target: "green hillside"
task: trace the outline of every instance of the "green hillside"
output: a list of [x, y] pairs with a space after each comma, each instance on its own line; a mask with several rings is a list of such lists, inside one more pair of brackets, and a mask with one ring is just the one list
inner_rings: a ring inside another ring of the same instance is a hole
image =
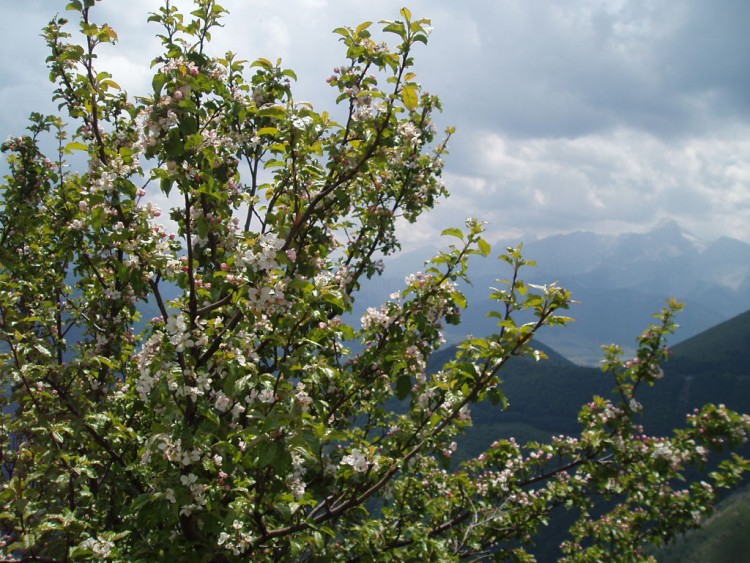
[[661, 563], [734, 563], [747, 561], [750, 553], [750, 496], [750, 485], [727, 498], [718, 506], [715, 514], [705, 522], [700, 529], [689, 532], [673, 544], [653, 554]]
[[747, 359], [750, 354], [750, 310], [676, 345], [673, 349], [673, 360], [670, 365], [678, 365], [682, 373], [688, 374], [705, 371], [724, 372], [739, 376], [750, 376], [750, 368]]
[[[538, 363], [526, 358], [513, 358], [505, 368], [502, 388], [510, 403], [507, 411], [488, 404], [472, 405], [473, 425], [459, 443], [455, 461], [476, 456], [495, 440], [512, 436], [522, 443], [527, 440], [542, 440], [558, 433], [574, 434], [581, 430], [577, 418], [578, 410], [595, 395], [608, 396], [615, 385], [610, 376], [595, 368], [577, 366], [547, 347], [539, 345], [551, 359]], [[639, 395], [645, 411], [643, 423], [647, 432], [656, 435], [669, 435], [674, 428], [684, 426], [686, 415], [705, 403], [723, 403], [739, 412], [750, 412], [750, 311], [721, 324], [674, 347], [672, 359], [664, 366], [666, 376], [651, 388], [643, 388]], [[721, 541], [709, 544], [736, 545], [750, 553], [748, 526], [737, 527], [731, 524], [737, 517], [716, 517], [711, 521], [713, 527], [721, 524]], [[540, 561], [555, 560], [557, 555], [557, 546], [564, 537], [563, 532], [572, 515], [563, 514], [555, 529], [551, 529], [536, 554]], [[452, 357], [456, 350], [450, 347], [434, 355], [429, 368], [435, 370]], [[702, 561], [739, 561], [743, 559], [698, 558]], [[750, 513], [746, 495], [742, 519]], [[709, 535], [695, 535], [695, 542], [702, 543]], [[688, 561], [678, 558], [665, 561]], [[727, 547], [728, 553], [734, 553], [733, 548]]]
[[662, 432], [683, 420], [686, 413], [706, 403], [722, 403], [735, 410], [742, 412], [750, 412], [750, 310], [710, 329], [675, 346], [671, 360], [664, 366], [665, 378], [644, 396], [643, 401], [650, 418]]

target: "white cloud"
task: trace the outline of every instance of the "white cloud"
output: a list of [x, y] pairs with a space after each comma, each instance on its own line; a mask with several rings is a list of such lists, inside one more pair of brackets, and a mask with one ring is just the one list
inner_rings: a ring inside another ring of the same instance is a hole
[[624, 230], [641, 230], [665, 218], [673, 218], [702, 236], [726, 235], [746, 239], [750, 233], [750, 166], [745, 157], [750, 149], [750, 128], [740, 128], [717, 137], [695, 137], [667, 140], [641, 131], [624, 129], [606, 134], [594, 134], [566, 139], [548, 138], [510, 139], [491, 131], [477, 133], [471, 141], [472, 161], [461, 165], [462, 173], [448, 172], [446, 179], [452, 193], [450, 212], [442, 212], [439, 219], [455, 224], [469, 214], [490, 222], [490, 231], [535, 233], [539, 235], [578, 230], [593, 230], [601, 232], [620, 232]]

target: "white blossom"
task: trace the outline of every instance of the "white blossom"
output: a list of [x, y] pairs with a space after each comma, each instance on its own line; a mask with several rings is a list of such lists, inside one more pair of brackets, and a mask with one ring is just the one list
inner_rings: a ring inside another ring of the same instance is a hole
[[90, 537], [79, 544], [79, 547], [90, 551], [98, 558], [107, 559], [111, 556], [111, 551], [114, 547], [114, 543], [108, 540]]
[[369, 460], [363, 452], [356, 448], [351, 451], [351, 453], [343, 456], [340, 463], [343, 465], [350, 465], [356, 472], [363, 473], [367, 471], [370, 466], [373, 470], [377, 470], [379, 466], [377, 459]]

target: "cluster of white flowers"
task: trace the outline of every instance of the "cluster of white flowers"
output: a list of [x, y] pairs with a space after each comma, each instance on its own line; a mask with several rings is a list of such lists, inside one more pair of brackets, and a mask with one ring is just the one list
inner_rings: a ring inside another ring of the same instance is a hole
[[[88, 173], [92, 179], [87, 191], [92, 194], [105, 193], [112, 193], [115, 189], [115, 181], [119, 178], [126, 178], [134, 173], [141, 172], [140, 165], [136, 158], [126, 163], [121, 157], [115, 156], [105, 165], [97, 158], [91, 158], [88, 163]], [[79, 205], [80, 210], [85, 212], [87, 205], [83, 199], [83, 206]]]
[[457, 416], [457, 420], [468, 423], [471, 422], [471, 411], [468, 405], [465, 405], [460, 408]]
[[508, 469], [504, 469], [499, 471], [489, 471], [482, 474], [477, 482], [477, 489], [480, 494], [485, 495], [491, 492], [496, 493], [507, 494], [510, 490], [510, 485], [513, 481], [514, 475], [512, 471]]
[[680, 457], [672, 445], [668, 440], [655, 440], [652, 454], [655, 458], [667, 461], [671, 464], [680, 462]]
[[[352, 112], [351, 117], [354, 122], [365, 121], [378, 114], [380, 114], [387, 110], [387, 104], [381, 100], [373, 103], [373, 96], [367, 91], [358, 91], [352, 94]], [[374, 75], [368, 75], [367, 77], [374, 80]]]
[[295, 399], [305, 413], [309, 408], [313, 401], [311, 397], [308, 394], [305, 389], [305, 384], [300, 381], [297, 385], [297, 390], [295, 394]]
[[103, 192], [108, 193], [114, 191], [114, 183], [116, 179], [116, 175], [112, 172], [108, 170], [103, 170], [93, 182], [90, 190], [92, 193]]
[[278, 399], [272, 387], [268, 383], [259, 391], [256, 389], [252, 389], [249, 394], [245, 397], [245, 401], [249, 404], [252, 404], [256, 402], [260, 402], [266, 404], [274, 404]]
[[171, 97], [167, 97], [161, 99], [153, 116], [148, 119], [145, 124], [145, 136], [142, 141], [143, 145], [150, 147], [156, 146], [162, 133], [177, 125], [179, 121], [179, 117], [175, 111], [171, 109], [161, 112], [157, 111], [159, 107], [169, 105], [172, 101]]
[[228, 411], [232, 406], [232, 400], [222, 391], [220, 390], [215, 393], [214, 400], [214, 406], [219, 412], [224, 413]]
[[313, 281], [317, 289], [322, 289], [328, 287], [333, 279], [333, 276], [328, 272], [324, 271], [315, 275]]
[[409, 287], [419, 288], [424, 286], [434, 277], [430, 274], [425, 275], [422, 271], [417, 272], [407, 275], [404, 279], [405, 284]]
[[153, 437], [152, 443], [157, 443], [157, 449], [167, 461], [177, 464], [182, 467], [187, 467], [199, 462], [204, 457], [204, 453], [199, 447], [187, 448], [183, 448], [181, 438], [174, 441], [166, 434], [158, 434]]
[[353, 109], [351, 116], [352, 120], [356, 122], [369, 120], [375, 113], [375, 109], [371, 104], [372, 97], [365, 96], [363, 97], [357, 97], [352, 99], [354, 100]]
[[178, 69], [182, 74], [199, 75], [199, 69], [195, 63], [186, 59], [183, 57], [178, 57], [167, 62], [160, 70], [161, 74], [169, 74]]
[[575, 437], [560, 434], [552, 437], [552, 444], [556, 447], [563, 448], [567, 451], [571, 451], [577, 448], [579, 444], [579, 439]]
[[214, 129], [206, 130], [202, 135], [202, 140], [199, 148], [213, 148], [216, 153], [225, 151], [225, 153], [233, 154], [238, 149], [238, 144], [232, 135], [225, 132], [220, 133]]
[[255, 538], [250, 533], [245, 531], [243, 523], [234, 519], [230, 533], [225, 532], [221, 532], [218, 537], [217, 544], [225, 549], [230, 550], [235, 556], [239, 556], [249, 548]]
[[144, 209], [146, 213], [149, 218], [156, 218], [161, 216], [162, 212], [158, 206], [152, 202], [147, 202]]
[[289, 304], [285, 298], [283, 283], [279, 280], [274, 283], [270, 280], [259, 287], [250, 287], [247, 291], [247, 296], [253, 309], [260, 314], [269, 314], [275, 312], [277, 308]]
[[417, 346], [413, 345], [406, 349], [404, 354], [407, 361], [409, 371], [415, 374], [417, 383], [421, 384], [426, 382], [426, 362], [423, 355]]
[[258, 359], [257, 348], [259, 341], [257, 335], [251, 332], [239, 329], [231, 340], [227, 340], [226, 352], [234, 355], [234, 359], [240, 367], [245, 367], [250, 363], [255, 363]]
[[540, 463], [545, 463], [550, 462], [554, 457], [553, 449], [549, 446], [544, 446], [540, 449], [532, 450], [528, 455], [528, 459], [535, 462]]
[[[418, 410], [426, 410], [429, 406], [431, 400], [435, 395], [435, 390], [431, 387], [421, 385], [421, 391], [417, 394], [415, 403]], [[417, 391], [417, 388], [414, 389]]]
[[345, 265], [338, 269], [335, 274], [334, 277], [338, 284], [341, 289], [345, 289], [348, 284], [350, 283], [353, 278], [354, 273], [351, 267]]
[[151, 232], [154, 242], [148, 258], [152, 270], [149, 275], [153, 277], [156, 271], [160, 271], [165, 279], [172, 280], [176, 275], [182, 271], [183, 264], [172, 249], [171, 243], [177, 236], [173, 233], [169, 233], [163, 225], [157, 225], [155, 224], [151, 226]]
[[135, 387], [141, 400], [146, 402], [151, 392], [161, 378], [162, 368], [162, 364], [156, 360], [161, 356], [162, 350], [162, 337], [158, 334], [154, 334], [144, 343], [141, 351], [136, 357], [139, 374]]
[[292, 119], [291, 123], [294, 128], [300, 130], [306, 130], [309, 126], [313, 124], [313, 119], [309, 116], [297, 116]]
[[349, 454], [342, 457], [340, 464], [343, 465], [350, 465], [357, 473], [365, 473], [370, 467], [375, 472], [379, 467], [379, 462], [376, 456], [370, 459], [360, 449], [356, 448]]
[[252, 267], [258, 270], [272, 270], [278, 267], [277, 258], [277, 254], [284, 245], [284, 240], [272, 234], [268, 233], [261, 236], [257, 243], [255, 250], [248, 248], [242, 249], [238, 252], [237, 261], [237, 267], [241, 269], [248, 267]]
[[453, 441], [445, 448], [442, 451], [443, 456], [450, 458], [457, 449], [457, 442]]
[[304, 466], [304, 458], [298, 452], [291, 452], [292, 458], [292, 465], [293, 473], [289, 485], [291, 491], [297, 501], [305, 494], [306, 486], [303, 478], [307, 470]]
[[188, 329], [185, 314], [181, 312], [171, 315], [168, 320], [165, 327], [170, 341], [178, 352], [182, 352], [186, 349], [204, 345], [208, 342], [208, 337], [205, 331], [206, 320], [200, 319], [196, 320], [196, 328], [193, 330]]
[[447, 471], [440, 469], [442, 470], [431, 470], [427, 478], [422, 481], [422, 486], [426, 491], [427, 489], [432, 496], [445, 496], [450, 494], [450, 489], [448, 486]]
[[[484, 472], [477, 481], [478, 491], [484, 495], [491, 492], [505, 494], [509, 493], [514, 483], [517, 479], [519, 475], [523, 474], [525, 462], [515, 441], [512, 437], [509, 441], [514, 450], [508, 453], [508, 457], [498, 464], [503, 468], [499, 470], [489, 470]], [[491, 447], [493, 449], [499, 446], [499, 442], [494, 442]]]
[[265, 387], [259, 392], [257, 397], [259, 401], [263, 403], [270, 404], [276, 402], [276, 397], [274, 391], [269, 387]]
[[634, 398], [631, 398], [628, 402], [628, 406], [631, 411], [636, 412], [640, 412], [643, 408], [642, 404]]
[[421, 132], [415, 124], [409, 121], [398, 124], [398, 133], [405, 146], [412, 148], [417, 148], [421, 138]]
[[373, 307], [369, 307], [361, 318], [362, 330], [368, 330], [377, 327], [387, 327], [394, 321], [393, 317], [389, 316], [384, 307], [377, 309]]
[[611, 421], [614, 421], [618, 419], [624, 414], [622, 409], [608, 402], [605, 407], [598, 413], [597, 412], [597, 417], [602, 424], [605, 424]]
[[191, 348], [195, 346], [195, 342], [190, 338], [191, 334], [187, 327], [186, 318], [184, 314], [180, 313], [169, 317], [166, 324], [166, 331], [170, 336], [169, 340], [175, 347], [178, 352], [182, 352], [187, 348]]
[[227, 396], [222, 390], [211, 393], [213, 400], [215, 409], [221, 413], [225, 413], [231, 411], [232, 418], [235, 422], [246, 409], [240, 402], [236, 402]]
[[180, 515], [191, 515], [194, 511], [202, 509], [207, 504], [207, 499], [205, 495], [208, 488], [207, 484], [198, 483], [198, 477], [192, 473], [185, 475], [181, 475], [180, 480], [181, 484], [187, 488], [193, 498], [193, 503], [181, 506]]
[[73, 219], [67, 224], [67, 228], [74, 231], [82, 231], [84, 230], [86, 226], [86, 222], [84, 220], [78, 219]]
[[109, 559], [111, 555], [111, 552], [114, 547], [114, 543], [109, 540], [98, 538], [90, 537], [79, 544], [80, 548], [90, 551], [96, 558], [105, 559]]

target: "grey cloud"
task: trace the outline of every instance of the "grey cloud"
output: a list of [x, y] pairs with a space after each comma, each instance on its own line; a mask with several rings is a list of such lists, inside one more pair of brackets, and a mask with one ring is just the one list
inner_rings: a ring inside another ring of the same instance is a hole
[[573, 136], [627, 126], [663, 135], [677, 135], [705, 127], [710, 119], [747, 110], [747, 72], [750, 50], [745, 25], [750, 14], [750, 4], [730, 1], [649, 3], [634, 1], [613, 3], [564, 2], [552, 4], [536, 0], [501, 2], [474, 2], [458, 19], [470, 18], [477, 28], [481, 49], [450, 49], [455, 39], [437, 23], [433, 44], [441, 53], [441, 60], [433, 60], [431, 70], [441, 83], [448, 109], [461, 112], [472, 125], [491, 122], [507, 134], [517, 136]]
[[744, 222], [750, 223], [750, 199], [747, 188], [750, 177], [750, 166], [743, 162], [743, 154], [750, 149], [750, 142], [746, 141], [750, 128], [721, 139], [696, 137], [671, 141], [633, 130], [621, 130], [611, 134], [599, 134], [567, 139], [507, 139], [493, 132], [485, 132], [469, 143], [473, 153], [468, 166], [463, 162], [462, 173], [452, 168], [447, 180], [452, 192], [450, 208], [453, 212], [452, 224], [463, 215], [476, 215], [491, 222], [493, 230], [509, 230], [540, 234], [579, 230], [594, 230], [600, 232], [619, 232], [646, 227], [664, 218], [677, 219], [700, 235], [709, 237], [721, 234], [743, 238], [750, 234]]
[[[468, 214], [492, 221], [490, 238], [546, 234], [584, 229], [607, 232], [641, 229], [670, 216], [701, 236], [730, 235], [750, 240], [750, 171], [748, 166], [750, 59], [750, 4], [744, 0], [675, 0], [670, 2], [569, 0], [551, 3], [545, 0], [412, 0], [408, 3], [415, 16], [432, 18], [434, 30], [428, 47], [419, 45], [415, 53], [419, 82], [444, 100], [445, 112], [437, 124], [458, 126], [447, 161], [446, 180], [453, 197], [418, 224], [406, 227], [412, 243], [430, 242], [447, 225], [461, 225]], [[361, 0], [223, 0], [231, 14], [215, 35], [214, 54], [230, 49], [247, 59], [280, 57], [298, 73], [297, 97], [331, 111], [334, 97], [324, 78], [344, 60], [333, 27], [398, 16], [402, 0], [383, 0], [375, 4]], [[44, 59], [47, 55], [38, 31], [65, 2], [33, 1], [10, 3], [2, 29], [7, 56], [1, 61], [0, 100], [4, 107], [0, 127], [9, 133], [20, 134], [29, 111], [51, 109]], [[121, 45], [103, 53], [101, 64], [112, 64], [115, 76], [133, 94], [142, 94], [149, 89], [148, 63], [159, 51], [155, 25], [145, 23], [146, 14], [158, 5], [155, 0], [130, 0], [126, 11], [119, 0], [109, 0], [97, 5], [101, 20], [111, 21], [120, 34]]]

